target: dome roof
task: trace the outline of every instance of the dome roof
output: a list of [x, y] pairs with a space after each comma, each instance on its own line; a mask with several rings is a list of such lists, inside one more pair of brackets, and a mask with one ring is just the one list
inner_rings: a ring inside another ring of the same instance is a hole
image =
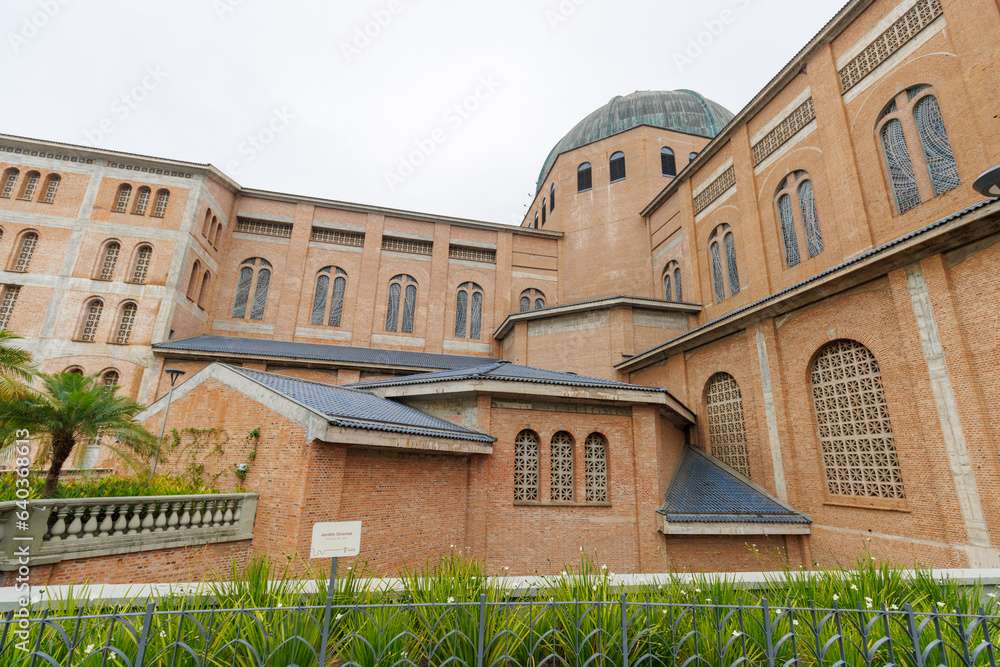
[[643, 125], [647, 125], [680, 132], [713, 138], [735, 115], [720, 105], [690, 90], [672, 91], [638, 91], [623, 97], [617, 95], [608, 103], [587, 116], [557, 143], [550, 153], [540, 173], [536, 188], [541, 188], [551, 168], [560, 154], [613, 135]]

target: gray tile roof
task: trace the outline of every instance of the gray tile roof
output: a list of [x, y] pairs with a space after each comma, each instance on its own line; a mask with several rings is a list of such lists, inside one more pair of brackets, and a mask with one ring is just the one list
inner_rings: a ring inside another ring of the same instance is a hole
[[671, 522], [698, 522], [811, 523], [811, 519], [802, 513], [789, 508], [764, 492], [734, 471], [698, 449], [688, 446], [685, 450], [681, 464], [669, 488], [664, 506], [657, 510]]
[[172, 350], [223, 354], [260, 356], [295, 359], [316, 360], [419, 369], [458, 369], [477, 365], [493, 360], [489, 358], [459, 355], [439, 354], [398, 350], [373, 349], [349, 346], [267, 340], [215, 335], [203, 335], [185, 339], [154, 344], [153, 350]]
[[357, 388], [372, 388], [411, 385], [460, 380], [483, 379], [581, 387], [620, 389], [664, 393], [669, 393], [663, 388], [635, 385], [614, 381], [514, 364], [506, 361], [494, 361], [472, 367], [452, 370], [422, 373], [405, 377], [370, 381], [348, 385]]
[[333, 424], [346, 427], [484, 442], [492, 442], [496, 439], [488, 435], [467, 429], [391, 400], [378, 397], [367, 392], [223, 364], [228, 368], [284, 396], [328, 416]]

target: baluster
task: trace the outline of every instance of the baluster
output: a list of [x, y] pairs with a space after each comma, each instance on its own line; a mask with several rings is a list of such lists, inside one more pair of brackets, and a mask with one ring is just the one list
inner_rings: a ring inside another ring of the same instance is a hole
[[0, 541], [1, 543], [6, 533], [6, 525], [11, 515], [10, 513], [7, 513], [0, 517]]
[[146, 508], [146, 511], [141, 524], [142, 528], [140, 532], [143, 533], [147, 533], [151, 532], [155, 521], [156, 507], [157, 507], [156, 503], [149, 503]]
[[115, 513], [116, 509], [115, 505], [110, 505], [105, 508], [104, 515], [99, 527], [99, 533], [96, 537], [107, 537], [114, 526], [113, 516]]
[[216, 509], [215, 514], [213, 518], [213, 526], [219, 526], [223, 525], [224, 515], [223, 508], [226, 504], [227, 500], [222, 500], [215, 503]]
[[160, 510], [155, 520], [153, 532], [161, 532], [164, 530], [167, 523], [167, 513], [169, 509], [169, 503], [162, 503], [160, 506]]
[[64, 506], [56, 510], [57, 518], [50, 531], [51, 540], [61, 540], [66, 531], [66, 516], [69, 511], [69, 508]]
[[223, 517], [223, 523], [228, 526], [233, 524], [234, 513], [233, 512], [233, 507], [235, 504], [235, 499], [230, 499], [225, 502], [226, 508], [225, 513]]
[[190, 513], [193, 503], [192, 501], [186, 501], [182, 503], [183, 510], [178, 522], [178, 528], [183, 530], [184, 529], [190, 528], [191, 522], [191, 517]]
[[205, 509], [202, 518], [202, 527], [205, 528], [211, 527], [213, 521], [215, 501], [213, 500], [207, 500], [205, 504]]
[[140, 502], [132, 506], [132, 516], [128, 523], [128, 530], [126, 534], [132, 535], [138, 533], [142, 523], [142, 514], [143, 506]]
[[179, 519], [178, 512], [183, 503], [178, 502], [169, 503], [170, 512], [165, 530], [170, 531], [176, 531], [178, 528]]
[[118, 515], [114, 525], [114, 531], [113, 535], [117, 536], [125, 534], [128, 524], [127, 514], [130, 506], [127, 504], [120, 504], [118, 507]]
[[66, 540], [74, 540], [78, 538], [82, 530], [82, 519], [84, 508], [79, 506], [72, 508], [72, 519], [67, 528]]
[[245, 499], [245, 495], [244, 497], [234, 500], [235, 508], [233, 519], [233, 525], [239, 525], [241, 522], [243, 504]]
[[92, 506], [90, 509], [89, 516], [83, 528], [81, 538], [88, 539], [95, 537], [98, 527], [98, 523], [97, 518], [100, 512], [105, 511], [106, 508], [99, 506]]
[[202, 515], [201, 510], [204, 503], [200, 499], [192, 502], [195, 511], [191, 517], [190, 524], [190, 528], [200, 528], [201, 526]]

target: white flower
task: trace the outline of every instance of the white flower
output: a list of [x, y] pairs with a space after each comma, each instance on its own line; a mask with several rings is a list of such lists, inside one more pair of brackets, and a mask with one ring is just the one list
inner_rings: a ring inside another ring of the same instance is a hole
[[793, 625], [797, 626], [798, 624], [799, 626], [799, 621], [797, 620], [793, 620]]
[[567, 572], [565, 570], [561, 572], [561, 576], [567, 576]]
[[664, 614], [668, 613], [667, 612], [667, 610], [665, 609], [661, 609], [661, 613]]
[[601, 568], [602, 570], [606, 570], [607, 568], [607, 566], [606, 565], [602, 565]]
[[451, 604], [455, 602], [455, 598], [454, 597], [450, 597], [447, 599], [447, 603], [450, 604]]
[[945, 607], [945, 603], [943, 602], [938, 602], [937, 605], [939, 608], [943, 608]]
[[695, 588], [695, 592], [701, 593], [701, 589], [699, 588]]
[[94, 644], [89, 644], [85, 649], [84, 653], [86, 654], [90, 654], [94, 650], [95, 646]]
[[454, 549], [455, 545], [453, 544], [449, 546], [451, 547], [450, 548]]
[[873, 599], [871, 597], [865, 596], [864, 599], [868, 602], [872, 602]]
[[855, 584], [851, 584], [850, 588], [855, 591], [859, 590]]
[[159, 634], [161, 638], [165, 638], [167, 635], [166, 631], [165, 630], [161, 630]]
[[894, 604], [892, 605], [891, 606], [891, 610], [898, 610], [898, 606]]
[[595, 586], [593, 586], [593, 590], [596, 591], [598, 590], [598, 588], [595, 584]]
[[712, 598], [710, 597], [706, 597], [706, 602], [710, 603], [712, 602]]
[[834, 601], [840, 600], [839, 599], [840, 596], [838, 594], [834, 594], [832, 597]]
[[732, 634], [733, 637], [738, 637], [742, 635], [742, 632], [735, 630], [734, 630]]
[[506, 566], [502, 569], [506, 571], [510, 569], [508, 566]]
[[866, 598], [866, 607], [870, 609], [873, 605], [872, 600]]
[[343, 614], [340, 614], [338, 613], [335, 618], [335, 620], [340, 620], [343, 616]]
[[988, 593], [987, 596], [991, 598], [995, 598], [996, 596], [996, 594], [992, 593]]
[[582, 553], [583, 550], [582, 545], [581, 547], [580, 545], [579, 549]]
[[277, 607], [283, 607], [283, 603], [279, 602], [277, 603]]

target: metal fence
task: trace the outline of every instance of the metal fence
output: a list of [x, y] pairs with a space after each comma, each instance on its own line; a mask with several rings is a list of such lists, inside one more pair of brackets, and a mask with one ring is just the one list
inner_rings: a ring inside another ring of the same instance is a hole
[[894, 666], [919, 667], [973, 665], [995, 667], [1000, 617], [974, 613], [881, 608], [865, 609], [771, 607], [765, 599], [760, 606], [654, 603], [621, 598], [594, 602], [517, 601], [489, 603], [484, 596], [477, 602], [342, 606], [337, 605], [226, 609], [160, 609], [152, 602], [144, 609], [114, 609], [107, 613], [57, 617], [44, 611], [24, 620], [7, 613], [0, 634], [0, 665], [162, 667], [203, 666], [336, 666], [487, 667], [522, 665], [540, 667], [691, 667]]

